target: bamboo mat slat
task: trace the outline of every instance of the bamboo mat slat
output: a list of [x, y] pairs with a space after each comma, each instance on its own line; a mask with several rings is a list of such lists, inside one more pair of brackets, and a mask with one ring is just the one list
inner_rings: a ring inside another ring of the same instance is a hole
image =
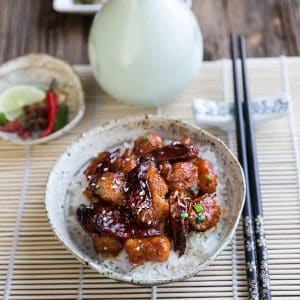
[[[247, 299], [247, 285], [241, 224], [239, 224], [236, 234], [231, 243], [204, 272], [185, 281], [172, 283], [152, 289], [118, 282], [100, 275], [94, 271], [79, 264], [76, 259], [69, 254], [53, 234], [48, 224], [44, 206], [44, 192], [48, 174], [57, 158], [69, 144], [90, 128], [116, 118], [141, 113], [155, 113], [156, 109], [143, 109], [121, 104], [104, 93], [96, 84], [91, 73], [90, 66], [75, 66], [82, 80], [86, 96], [87, 109], [85, 116], [78, 126], [67, 135], [48, 144], [29, 147], [17, 146], [0, 140], [0, 298], [7, 299], [169, 299]], [[265, 224], [269, 258], [271, 283], [273, 299], [300, 299], [300, 224], [299, 175], [300, 120], [298, 116], [300, 112], [300, 58], [249, 59], [249, 77], [252, 97], [256, 97], [277, 94], [284, 91], [291, 98], [292, 110], [289, 116], [268, 123], [257, 131], [258, 158], [265, 216]], [[161, 112], [166, 115], [192, 121], [192, 101], [195, 97], [232, 100], [231, 67], [228, 60], [213, 62], [205, 62], [197, 79], [173, 103], [161, 107]], [[235, 136], [212, 127], [206, 129], [223, 139], [235, 151]]]

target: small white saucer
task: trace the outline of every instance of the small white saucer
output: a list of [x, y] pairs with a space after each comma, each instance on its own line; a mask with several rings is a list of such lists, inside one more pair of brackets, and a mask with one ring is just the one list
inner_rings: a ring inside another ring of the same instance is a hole
[[[203, 99], [195, 99], [193, 103], [193, 107], [194, 119], [198, 125], [207, 125], [219, 127], [221, 129], [227, 131], [233, 131], [235, 127], [234, 122], [234, 109], [233, 102], [220, 101]], [[289, 102], [284, 93], [276, 96], [270, 97], [263, 97], [255, 99], [252, 103], [252, 112], [255, 124], [255, 127], [258, 127], [267, 121], [281, 117], [287, 114], [289, 110]]]

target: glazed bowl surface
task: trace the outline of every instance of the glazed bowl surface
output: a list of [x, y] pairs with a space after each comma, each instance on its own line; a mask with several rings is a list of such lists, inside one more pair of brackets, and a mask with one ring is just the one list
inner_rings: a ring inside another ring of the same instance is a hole
[[[49, 221], [58, 239], [62, 241], [66, 248], [83, 263], [106, 276], [118, 280], [143, 285], [156, 285], [186, 279], [205, 269], [216, 257], [231, 240], [238, 224], [245, 198], [245, 185], [243, 172], [237, 160], [224, 142], [198, 127], [178, 120], [160, 116], [143, 115], [128, 118], [115, 120], [105, 125], [94, 128], [87, 132], [77, 141], [70, 145], [55, 164], [49, 176], [46, 191], [45, 203]], [[73, 234], [68, 225], [67, 219], [70, 212], [68, 189], [71, 181], [81, 172], [91, 157], [95, 157], [100, 151], [116, 149], [125, 143], [129, 143], [137, 137], [146, 133], [148, 131], [153, 131], [165, 139], [178, 139], [187, 134], [199, 145], [204, 144], [209, 145], [216, 155], [218, 162], [223, 165], [228, 195], [227, 208], [227, 216], [221, 231], [218, 243], [200, 260], [188, 270], [171, 276], [145, 277], [140, 278], [114, 271], [103, 264], [89, 253]]]

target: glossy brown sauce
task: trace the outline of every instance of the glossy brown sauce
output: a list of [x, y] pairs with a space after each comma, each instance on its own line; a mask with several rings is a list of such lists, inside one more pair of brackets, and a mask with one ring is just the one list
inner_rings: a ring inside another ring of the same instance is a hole
[[135, 141], [133, 149], [126, 149], [122, 155], [119, 149], [113, 152], [102, 152], [92, 160], [85, 172], [89, 184], [83, 193], [92, 205], [88, 206], [83, 204], [77, 209], [77, 217], [83, 228], [93, 239], [96, 251], [104, 255], [117, 256], [124, 246], [132, 263], [141, 264], [147, 261], [165, 261], [168, 257], [172, 244], [175, 251], [179, 251], [179, 255], [184, 255], [188, 233], [193, 230], [202, 232], [215, 226], [220, 216], [220, 209], [215, 199], [215, 194], [217, 183], [217, 177], [210, 162], [199, 157], [198, 152], [198, 147], [187, 137], [168, 145], [164, 145], [162, 139], [153, 132], [149, 132]]

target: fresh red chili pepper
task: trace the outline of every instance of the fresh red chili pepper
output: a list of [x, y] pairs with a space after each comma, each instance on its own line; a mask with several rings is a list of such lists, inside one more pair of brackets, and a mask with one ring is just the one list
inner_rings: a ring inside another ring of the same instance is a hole
[[38, 136], [43, 137], [47, 136], [50, 134], [54, 131], [56, 114], [57, 112], [57, 94], [52, 90], [48, 90], [46, 94], [46, 99], [48, 111], [47, 114], [47, 119], [48, 123], [47, 128]]
[[28, 131], [26, 129], [22, 124], [19, 119], [14, 119], [16, 120], [7, 123], [1, 127], [0, 126], [0, 131], [12, 133], [16, 133], [24, 139], [27, 139], [30, 135]]

